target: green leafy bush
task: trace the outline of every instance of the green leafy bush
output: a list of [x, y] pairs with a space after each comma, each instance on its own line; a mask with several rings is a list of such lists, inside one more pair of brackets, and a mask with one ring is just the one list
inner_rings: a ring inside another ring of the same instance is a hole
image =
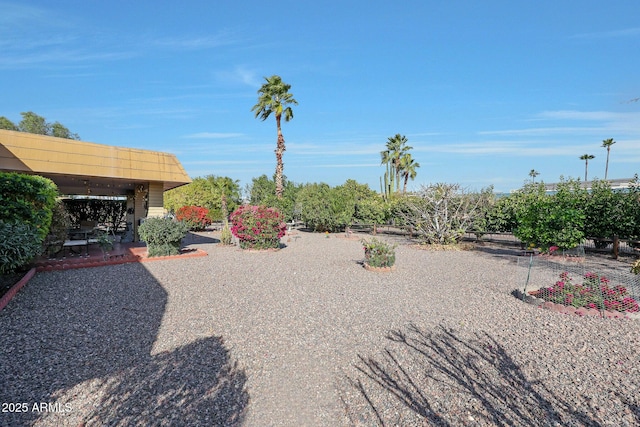
[[[241, 194], [238, 182], [228, 177], [223, 177], [212, 175], [207, 176], [194, 178], [191, 183], [169, 190], [164, 193], [164, 206], [168, 211], [176, 213], [181, 206], [200, 206], [209, 209], [208, 218], [214, 221], [225, 220], [227, 211], [232, 211], [240, 204], [241, 198]], [[223, 195], [226, 205], [226, 211], [223, 206]]]
[[149, 257], [175, 255], [180, 254], [181, 241], [188, 232], [188, 225], [182, 222], [175, 221], [168, 218], [148, 218], [142, 223], [138, 229], [139, 234], [142, 240], [147, 244]]
[[326, 183], [319, 183], [307, 184], [299, 191], [296, 201], [300, 208], [301, 218], [306, 225], [315, 231], [321, 232], [328, 231], [333, 232], [342, 230], [353, 223], [355, 219], [356, 204], [364, 188], [368, 189], [368, 187], [357, 184], [354, 180], [349, 180], [343, 185], [332, 188]]
[[375, 194], [371, 196], [361, 199], [356, 202], [355, 209], [354, 219], [359, 222], [365, 224], [380, 225], [385, 223], [389, 216], [389, 204], [383, 200], [381, 196]]
[[561, 181], [558, 185], [556, 194], [552, 195], [545, 194], [544, 185], [540, 184], [525, 186], [524, 190], [519, 196], [520, 200], [516, 209], [516, 216], [518, 224], [513, 234], [526, 244], [531, 244], [544, 250], [554, 245], [562, 249], [571, 249], [582, 243], [584, 239], [584, 227], [585, 221], [584, 206], [586, 191], [582, 189], [579, 181], [573, 180], [564, 180], [561, 176]]
[[361, 239], [365, 253], [365, 263], [373, 267], [392, 267], [395, 263], [395, 251], [396, 245], [392, 245], [373, 237], [371, 240]]
[[283, 177], [284, 192], [282, 198], [278, 198], [275, 193], [276, 185], [274, 180], [270, 180], [267, 175], [263, 175], [252, 179], [252, 183], [248, 187], [248, 191], [250, 195], [250, 204], [256, 206], [265, 206], [276, 209], [282, 213], [284, 222], [290, 222], [300, 218], [300, 213], [297, 207], [296, 201], [297, 195], [302, 186], [292, 182]]
[[264, 206], [259, 206], [243, 205], [238, 208], [232, 213], [230, 218], [232, 223], [231, 231], [239, 240], [241, 248], [246, 249], [267, 249], [280, 247], [280, 238], [285, 235], [286, 229], [286, 225], [283, 221], [283, 216], [278, 210]]
[[52, 210], [55, 204], [58, 192], [56, 186], [51, 180], [39, 176], [14, 173], [8, 173], [0, 172], [0, 218], [7, 223], [23, 223], [33, 227], [37, 230], [38, 241], [39, 245], [48, 234], [52, 218]]
[[34, 226], [17, 222], [0, 222], [0, 274], [6, 274], [26, 265], [34, 258], [40, 254], [42, 240], [39, 235], [39, 230]]

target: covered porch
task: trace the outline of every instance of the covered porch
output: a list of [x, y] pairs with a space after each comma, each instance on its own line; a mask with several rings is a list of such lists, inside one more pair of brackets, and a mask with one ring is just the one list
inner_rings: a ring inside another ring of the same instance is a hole
[[81, 197], [126, 198], [127, 213], [125, 222], [132, 225], [134, 240], [139, 241], [137, 230], [142, 218], [164, 216], [163, 197], [164, 191], [189, 183], [191, 180], [175, 156], [169, 153], [113, 146], [6, 130], [0, 130], [0, 170], [40, 175], [50, 179], [56, 184], [62, 196]]

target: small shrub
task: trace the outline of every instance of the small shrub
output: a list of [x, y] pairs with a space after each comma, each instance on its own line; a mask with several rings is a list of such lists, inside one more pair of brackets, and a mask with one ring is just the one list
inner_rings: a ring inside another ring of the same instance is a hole
[[16, 222], [10, 223], [0, 222], [0, 274], [10, 273], [26, 265], [34, 258], [40, 254], [42, 249], [42, 239], [39, 234], [39, 230], [33, 226]]
[[138, 230], [141, 239], [147, 244], [149, 257], [175, 255], [180, 254], [181, 241], [185, 236], [188, 231], [188, 225], [182, 222], [174, 221], [168, 218], [148, 218], [140, 226]]
[[183, 221], [188, 225], [191, 230], [202, 230], [212, 223], [209, 217], [209, 211], [207, 208], [196, 206], [182, 206], [176, 213], [176, 217], [179, 221]]
[[221, 232], [221, 243], [224, 245], [231, 245], [232, 241], [232, 234], [228, 224], [227, 225], [226, 223]]
[[378, 239], [374, 238], [368, 241], [364, 239], [361, 240], [365, 254], [365, 263], [373, 267], [392, 267], [395, 263], [395, 249], [398, 245], [392, 245]]
[[278, 210], [261, 206], [244, 205], [239, 207], [232, 213], [230, 218], [232, 223], [231, 233], [239, 239], [241, 248], [245, 249], [249, 248], [260, 249], [279, 248], [280, 242], [280, 238], [285, 235], [286, 225], [283, 221], [283, 216]]

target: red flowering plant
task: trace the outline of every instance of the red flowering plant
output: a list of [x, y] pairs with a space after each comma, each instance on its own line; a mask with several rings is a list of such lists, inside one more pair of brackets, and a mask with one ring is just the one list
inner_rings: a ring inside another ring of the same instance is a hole
[[182, 206], [176, 213], [176, 219], [180, 221], [184, 222], [188, 225], [190, 230], [202, 230], [212, 223], [209, 217], [209, 211], [207, 208], [196, 206]]
[[231, 231], [233, 235], [239, 239], [240, 247], [244, 249], [259, 249], [280, 248], [280, 238], [285, 235], [286, 228], [286, 224], [283, 220], [283, 216], [277, 209], [264, 206], [258, 206], [244, 205], [239, 207], [231, 214], [230, 219], [232, 224]]
[[594, 273], [586, 273], [582, 284], [576, 284], [568, 272], [563, 272], [554, 286], [540, 289], [537, 296], [544, 300], [577, 308], [581, 307], [612, 311], [629, 312], [638, 312], [640, 309], [638, 302], [629, 295], [628, 291], [625, 287], [620, 285], [612, 286], [607, 278]]

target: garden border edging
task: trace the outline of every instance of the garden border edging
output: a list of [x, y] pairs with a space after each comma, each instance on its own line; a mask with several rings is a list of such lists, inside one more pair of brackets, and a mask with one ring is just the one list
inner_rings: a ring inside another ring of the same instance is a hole
[[5, 307], [23, 286], [27, 284], [30, 279], [34, 276], [36, 272], [36, 268], [34, 267], [27, 272], [23, 278], [10, 288], [0, 300], [0, 310], [4, 309]]

